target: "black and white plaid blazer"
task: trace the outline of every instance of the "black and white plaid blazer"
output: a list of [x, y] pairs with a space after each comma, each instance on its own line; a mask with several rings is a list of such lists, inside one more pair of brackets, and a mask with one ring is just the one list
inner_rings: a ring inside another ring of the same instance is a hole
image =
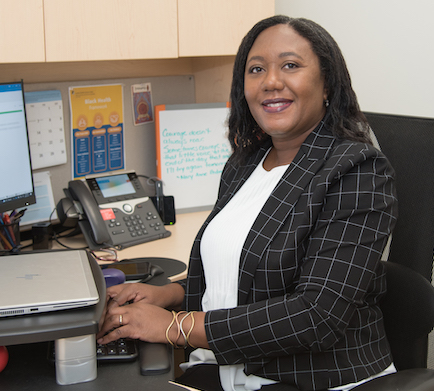
[[[321, 123], [308, 137], [260, 212], [249, 233], [243, 247], [239, 266], [238, 291], [238, 304], [237, 308], [210, 311], [206, 314], [205, 327], [209, 344], [220, 365], [245, 363], [245, 372], [291, 384], [302, 390], [321, 390], [361, 380], [384, 370], [392, 361], [378, 302], [386, 290], [384, 271], [379, 260], [397, 217], [397, 203], [394, 184], [394, 170], [381, 152], [369, 145], [336, 139]], [[185, 306], [187, 310], [201, 310], [201, 299], [205, 289], [205, 282], [200, 253], [200, 241], [204, 230], [211, 219], [223, 208], [251, 174], [271, 144], [263, 147], [242, 166], [234, 166], [229, 159], [223, 171], [216, 205], [195, 239], [189, 264], [188, 277], [184, 285], [186, 291]]]

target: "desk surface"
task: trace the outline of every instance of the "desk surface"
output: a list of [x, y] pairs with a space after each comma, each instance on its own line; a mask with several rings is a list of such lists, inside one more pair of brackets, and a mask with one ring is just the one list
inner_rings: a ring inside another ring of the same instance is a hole
[[[195, 238], [201, 226], [208, 216], [211, 211], [201, 211], [176, 215], [176, 223], [172, 226], [165, 226], [166, 229], [171, 232], [171, 236], [153, 241], [126, 248], [122, 250], [118, 251], [118, 258], [121, 260], [140, 257], [164, 257], [178, 260], [183, 262], [188, 265], [191, 249]], [[85, 245], [84, 238], [80, 235], [76, 237], [65, 239], [61, 239], [62, 242], [73, 248], [78, 248]], [[171, 278], [172, 281], [186, 277], [186, 271]], [[53, 248], [63, 248], [54, 242], [53, 242]]]
[[141, 376], [139, 361], [112, 364], [106, 363], [98, 363], [97, 372], [97, 378], [93, 381], [68, 385], [57, 385], [56, 380], [55, 367], [47, 360], [48, 342], [32, 344], [7, 347], [10, 356], [8, 365], [0, 375], [0, 390], [11, 391], [105, 391], [141, 390], [164, 391], [176, 390], [181, 391], [180, 387], [168, 383], [173, 377], [173, 367], [171, 372], [156, 376]]

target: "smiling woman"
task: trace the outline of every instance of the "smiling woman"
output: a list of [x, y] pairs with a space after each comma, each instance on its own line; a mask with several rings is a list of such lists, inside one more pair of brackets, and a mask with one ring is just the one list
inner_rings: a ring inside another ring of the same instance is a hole
[[[122, 337], [130, 337], [187, 348], [191, 351], [188, 362], [182, 364], [185, 373], [177, 379], [179, 383], [206, 391], [260, 390], [267, 391], [322, 390], [347, 391], [372, 378], [395, 371], [378, 302], [385, 292], [385, 271], [380, 259], [398, 216], [393, 168], [383, 154], [371, 145], [366, 119], [360, 111], [345, 62], [335, 40], [322, 28], [310, 20], [277, 16], [258, 22], [243, 39], [235, 60], [232, 85], [228, 136], [233, 152], [223, 169], [216, 204], [197, 236], [192, 248], [187, 279], [161, 287], [129, 284], [108, 289], [109, 300], [104, 323], [98, 336], [100, 344]], [[124, 323], [119, 326], [120, 314]]]

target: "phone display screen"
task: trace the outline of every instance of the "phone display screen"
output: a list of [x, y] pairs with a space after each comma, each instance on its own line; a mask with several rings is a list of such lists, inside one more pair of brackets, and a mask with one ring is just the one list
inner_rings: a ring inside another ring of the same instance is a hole
[[97, 178], [95, 179], [103, 196], [106, 198], [115, 197], [121, 196], [129, 194], [133, 194], [136, 192], [134, 187], [128, 175], [126, 174], [120, 174], [118, 175], [112, 175], [110, 176]]

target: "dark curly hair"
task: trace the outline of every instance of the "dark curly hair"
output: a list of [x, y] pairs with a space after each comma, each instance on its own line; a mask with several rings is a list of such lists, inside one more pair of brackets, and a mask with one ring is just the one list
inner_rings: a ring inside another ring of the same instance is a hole
[[341, 51], [336, 42], [326, 30], [313, 21], [302, 18], [292, 18], [282, 15], [277, 15], [258, 22], [247, 34], [242, 41], [235, 59], [230, 97], [231, 107], [228, 123], [229, 129], [229, 139], [233, 152], [232, 159], [242, 162], [271, 138], [262, 131], [250, 112], [244, 93], [244, 81], [245, 69], [248, 55], [258, 35], [267, 28], [280, 24], [285, 24], [292, 28], [301, 36], [309, 41], [312, 49], [319, 59], [320, 68], [324, 78], [329, 103], [324, 121], [328, 127], [337, 138], [368, 143], [372, 144], [369, 133], [369, 126], [365, 117], [360, 110], [356, 95], [352, 88], [350, 76]]

